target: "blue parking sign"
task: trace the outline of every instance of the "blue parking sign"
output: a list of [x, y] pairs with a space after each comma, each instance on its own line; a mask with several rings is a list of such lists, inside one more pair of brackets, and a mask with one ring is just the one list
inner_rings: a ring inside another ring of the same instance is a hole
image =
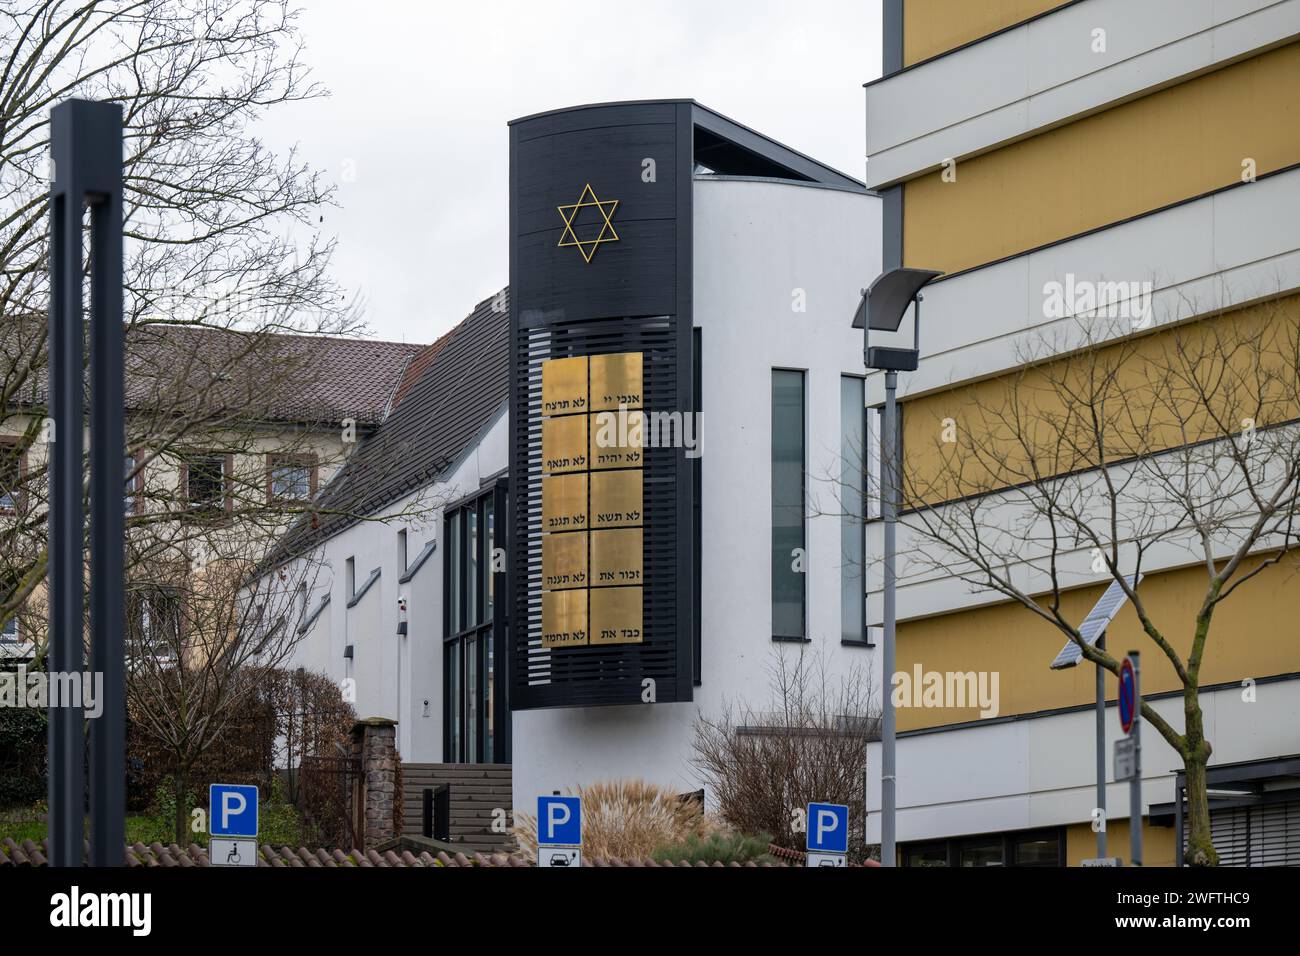
[[579, 797], [541, 796], [538, 799], [538, 846], [556, 845], [563, 846], [581, 846], [581, 809]]
[[807, 851], [845, 854], [848, 848], [848, 806], [822, 803], [809, 803], [807, 811], [807, 824], [806, 843]]
[[212, 836], [245, 837], [256, 837], [258, 832], [258, 786], [222, 784], [210, 784], [209, 831]]

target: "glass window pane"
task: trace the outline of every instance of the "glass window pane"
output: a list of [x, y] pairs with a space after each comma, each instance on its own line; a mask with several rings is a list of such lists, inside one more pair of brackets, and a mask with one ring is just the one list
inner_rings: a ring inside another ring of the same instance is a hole
[[280, 459], [274, 463], [271, 472], [271, 496], [278, 500], [306, 500], [310, 498], [311, 490], [311, 467], [306, 463]]
[[447, 697], [448, 703], [447, 710], [449, 723], [448, 734], [449, 747], [448, 760], [458, 763], [461, 759], [461, 720], [462, 708], [460, 666], [460, 643], [454, 640], [447, 645], [446, 665], [448, 678]]
[[942, 843], [938, 843], [903, 848], [903, 854], [905, 865], [909, 867], [946, 867], [948, 864], [947, 845]]
[[127, 454], [124, 458], [124, 512], [128, 515], [133, 514], [135, 509], [135, 500], [134, 487], [135, 481], [132, 477], [132, 472], [136, 465], [135, 456]]
[[478, 760], [477, 751], [479, 724], [478, 665], [479, 653], [478, 640], [472, 637], [465, 640], [464, 658], [466, 664], [464, 694], [466, 704], [465, 711], [465, 762], [474, 762]]
[[485, 703], [484, 708], [486, 725], [483, 760], [488, 763], [493, 762], [495, 753], [494, 744], [495, 740], [494, 725], [494, 686], [495, 668], [493, 643], [489, 631], [484, 640], [486, 650], [485, 691]]
[[998, 838], [962, 845], [959, 850], [959, 867], [977, 867], [1004, 866], [1002, 839]]
[[494, 550], [496, 546], [495, 517], [495, 510], [494, 501], [490, 496], [485, 502], [485, 548], [486, 564], [485, 568], [486, 580], [486, 603], [483, 621], [490, 621], [494, 620], [495, 597]]
[[1054, 834], [1040, 837], [1018, 839], [1014, 847], [1015, 865], [1020, 866], [1060, 866], [1059, 839]]
[[805, 526], [804, 464], [805, 460], [804, 373], [798, 371], [772, 370], [772, 620], [773, 636], [801, 638], [805, 636]]
[[460, 526], [461, 512], [453, 512], [448, 524], [448, 559], [450, 563], [448, 582], [449, 621], [451, 633], [456, 633], [463, 629], [461, 598], [462, 574], [462, 563]]
[[466, 589], [467, 612], [467, 627], [480, 623], [479, 607], [481, 579], [479, 514], [476, 507], [471, 506], [467, 511], [467, 557], [468, 577]]
[[841, 475], [838, 495], [841, 515], [841, 603], [842, 641], [862, 641], [865, 636], [865, 589], [864, 584], [865, 544], [864, 533], [866, 422], [864, 379], [844, 375], [841, 379]]
[[224, 487], [225, 455], [198, 456], [189, 459], [187, 470], [187, 499], [191, 510], [203, 512], [218, 511], [224, 508]]

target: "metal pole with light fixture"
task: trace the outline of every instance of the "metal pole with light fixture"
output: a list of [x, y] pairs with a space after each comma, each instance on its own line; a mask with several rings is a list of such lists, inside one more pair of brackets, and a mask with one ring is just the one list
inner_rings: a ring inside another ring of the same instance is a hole
[[[944, 273], [930, 270], [899, 268], [880, 274], [866, 290], [854, 316], [853, 326], [864, 330], [864, 363], [868, 369], [885, 371], [885, 405], [881, 441], [881, 514], [884, 524], [883, 659], [881, 777], [881, 864], [888, 867], [896, 866], [896, 726], [891, 687], [896, 664], [895, 641], [896, 619], [896, 530], [901, 469], [899, 456], [896, 393], [898, 371], [915, 371], [919, 364], [919, 316], [922, 287]], [[908, 306], [914, 307], [913, 348], [870, 346], [870, 330], [897, 332]]]
[[[49, 367], [52, 431], [49, 506], [49, 674], [81, 674], [85, 669], [84, 638], [86, 546], [83, 498], [85, 406], [89, 404], [90, 593], [89, 597], [90, 673], [103, 678], [102, 713], [90, 723], [90, 864], [97, 866], [124, 865], [125, 805], [124, 497], [124, 384], [122, 306], [122, 107], [116, 103], [67, 100], [51, 110], [50, 256]], [[48, 708], [48, 860], [51, 866], [81, 866], [84, 861], [86, 794], [84, 711], [81, 701], [51, 699]], [[84, 257], [86, 208], [91, 210], [90, 247], [89, 401], [85, 391]]]

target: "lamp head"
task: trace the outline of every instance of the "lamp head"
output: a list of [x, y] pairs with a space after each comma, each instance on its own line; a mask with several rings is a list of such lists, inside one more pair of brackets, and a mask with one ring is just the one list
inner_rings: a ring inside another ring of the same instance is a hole
[[897, 332], [907, 308], [926, 284], [944, 274], [940, 271], [899, 267], [883, 273], [876, 278], [864, 294], [854, 316], [853, 327], [861, 329], [868, 325], [871, 331]]

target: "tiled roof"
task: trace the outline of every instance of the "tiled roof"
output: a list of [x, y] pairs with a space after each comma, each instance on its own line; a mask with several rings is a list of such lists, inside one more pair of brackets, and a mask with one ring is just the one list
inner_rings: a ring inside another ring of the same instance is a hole
[[418, 382], [423, 373], [433, 359], [450, 340], [452, 333], [448, 332], [442, 336], [432, 344], [423, 348], [409, 360], [394, 393], [389, 407], [389, 411], [396, 408]]
[[[259, 847], [257, 866], [262, 867], [298, 867], [321, 868], [354, 867], [530, 867], [534, 865], [531, 860], [518, 855], [474, 853], [470, 855], [389, 850], [350, 851], [264, 846]], [[206, 850], [195, 843], [183, 848], [175, 844], [164, 845], [156, 842], [147, 846], [139, 842], [126, 847], [126, 864], [131, 867], [206, 867], [211, 865]], [[628, 867], [702, 867], [759, 868], [801, 866], [806, 856], [802, 852], [771, 846], [769, 851], [778, 858], [776, 863], [716, 863], [660, 862], [649, 859], [586, 859], [582, 865], [589, 867], [623, 868]], [[10, 837], [0, 841], [0, 867], [38, 867], [47, 865], [47, 840], [38, 845], [28, 839], [17, 845]], [[877, 861], [867, 861], [866, 867], [880, 867]]]
[[[360, 427], [379, 424], [408, 366], [427, 346], [368, 339], [259, 332], [254, 334], [208, 327], [146, 324], [128, 328], [126, 344], [126, 404], [128, 408], [185, 407], [190, 401], [220, 406], [266, 420], [337, 424], [353, 418]], [[0, 337], [0, 348], [11, 365], [31, 359], [32, 337], [43, 334], [43, 320], [18, 329], [12, 324]], [[46, 372], [42, 368], [17, 395], [15, 400], [44, 406], [47, 400]]]
[[297, 555], [399, 499], [433, 483], [458, 459], [504, 406], [508, 396], [508, 306], [500, 311], [504, 296], [500, 293], [479, 303], [461, 323], [411, 363], [423, 366], [414, 382], [399, 386], [393, 409], [379, 428], [363, 440], [337, 475], [323, 489], [316, 502], [317, 513], [304, 515], [280, 542], [269, 563], [275, 564]]

